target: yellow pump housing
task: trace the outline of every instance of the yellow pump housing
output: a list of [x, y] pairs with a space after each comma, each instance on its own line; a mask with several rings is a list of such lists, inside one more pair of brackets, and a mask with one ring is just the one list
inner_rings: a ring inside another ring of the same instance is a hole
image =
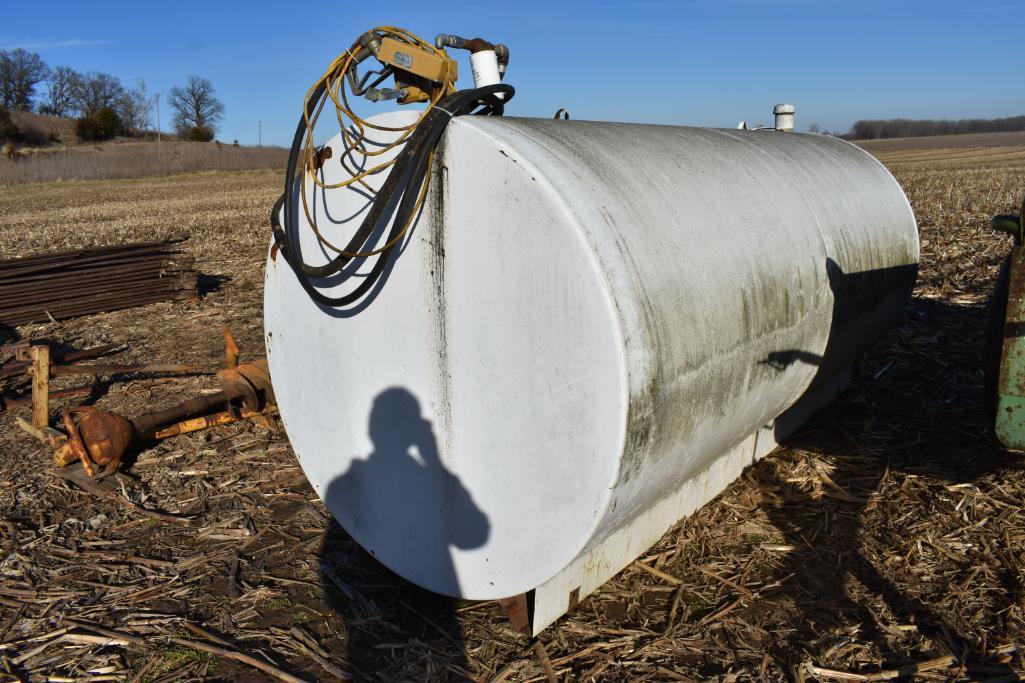
[[[396, 69], [395, 79], [397, 87], [406, 91], [406, 95], [398, 100], [402, 104], [427, 101], [431, 99], [427, 88], [422, 87], [417, 81], [421, 79], [434, 83], [454, 83], [458, 78], [458, 66], [456, 61], [448, 57], [442, 52], [429, 52], [390, 37], [383, 38], [375, 56], [381, 62]], [[406, 74], [411, 75], [415, 78], [407, 78]]]

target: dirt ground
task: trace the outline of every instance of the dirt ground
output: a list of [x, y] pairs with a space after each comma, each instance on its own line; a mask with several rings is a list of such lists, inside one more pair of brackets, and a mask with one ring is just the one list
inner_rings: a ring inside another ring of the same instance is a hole
[[[455, 603], [412, 587], [363, 555], [329, 517], [305, 479], [283, 433], [244, 423], [175, 438], [137, 454], [117, 494], [94, 497], [55, 475], [49, 453], [4, 415], [0, 423], [0, 680], [261, 680], [274, 678], [236, 657], [243, 654], [301, 679], [579, 681], [1016, 680], [1025, 669], [1025, 566], [1025, 463], [990, 439], [980, 363], [987, 296], [1009, 242], [988, 229], [991, 214], [1014, 211], [1025, 188], [1025, 146], [1014, 155], [964, 160], [964, 147], [922, 161], [919, 150], [880, 152], [909, 195], [922, 229], [922, 272], [905, 320], [858, 365], [851, 388], [779, 449], [533, 642], [512, 629], [495, 603]], [[148, 239], [187, 232], [208, 292], [198, 304], [164, 304], [16, 330], [21, 339], [49, 338], [78, 347], [114, 341], [129, 346], [116, 362], [194, 363], [213, 368], [222, 361], [221, 325], [233, 329], [245, 355], [262, 351], [261, 283], [267, 213], [281, 182], [277, 172], [255, 171], [0, 188], [0, 252], [6, 256], [96, 243]], [[113, 376], [88, 401], [128, 415], [171, 404], [212, 385], [210, 377], [162, 378], [131, 382]], [[142, 514], [126, 502], [178, 518], [169, 522]]]

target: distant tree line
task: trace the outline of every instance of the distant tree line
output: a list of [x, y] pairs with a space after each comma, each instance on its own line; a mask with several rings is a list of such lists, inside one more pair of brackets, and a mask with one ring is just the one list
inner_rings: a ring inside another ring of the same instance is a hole
[[991, 132], [1009, 132], [1025, 130], [1025, 115], [1005, 118], [984, 119], [936, 120], [932, 119], [916, 120], [906, 119], [860, 120], [854, 123], [847, 137], [860, 140], [905, 137], [928, 136]]
[[[151, 126], [155, 97], [150, 97], [143, 79], [138, 79], [133, 87], [125, 87], [119, 78], [103, 72], [81, 73], [67, 66], [48, 67], [38, 54], [16, 48], [11, 50], [0, 50], [0, 141], [17, 137], [17, 130], [11, 121], [9, 110], [32, 111], [53, 116], [76, 119], [75, 132], [82, 140], [103, 140], [119, 135], [140, 135]], [[172, 123], [177, 134], [184, 139], [202, 141], [213, 140], [224, 114], [223, 104], [217, 99], [212, 82], [193, 74], [184, 85], [171, 88], [167, 100], [174, 114]]]

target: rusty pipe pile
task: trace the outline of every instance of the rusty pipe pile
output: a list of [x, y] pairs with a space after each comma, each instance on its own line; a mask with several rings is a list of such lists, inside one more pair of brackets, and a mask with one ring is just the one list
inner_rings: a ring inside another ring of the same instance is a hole
[[198, 274], [194, 267], [194, 257], [181, 246], [187, 235], [160, 242], [135, 243], [58, 252], [0, 261], [0, 325], [15, 326], [33, 322], [42, 322], [128, 308], [161, 301], [179, 301], [196, 297]]

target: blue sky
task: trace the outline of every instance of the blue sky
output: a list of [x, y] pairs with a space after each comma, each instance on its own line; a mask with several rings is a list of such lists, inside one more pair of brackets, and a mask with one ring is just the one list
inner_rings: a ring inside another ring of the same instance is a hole
[[[305, 91], [334, 57], [366, 29], [383, 24], [403, 26], [431, 40], [439, 32], [482, 37], [509, 45], [512, 58], [506, 80], [518, 89], [506, 113], [524, 116], [549, 116], [564, 106], [574, 118], [733, 127], [740, 121], [771, 123], [771, 105], [784, 101], [796, 104], [799, 131], [814, 122], [826, 129], [846, 131], [855, 119], [890, 117], [933, 118], [995, 117], [1025, 114], [1025, 0], [920, 1], [864, 0], [853, 2], [718, 0], [641, 0], [634, 2], [451, 1], [447, 2], [292, 2], [122, 3], [46, 2], [44, 11], [31, 3], [10, 3], [0, 30], [0, 48], [22, 47], [39, 53], [48, 64], [110, 72], [128, 84], [143, 76], [150, 91], [163, 93], [192, 73], [210, 78], [227, 110], [218, 138], [254, 145], [261, 120], [264, 144], [287, 144], [294, 130]], [[462, 57], [460, 86], [470, 86], [468, 62]], [[167, 129], [171, 115], [164, 105], [162, 122]]]

